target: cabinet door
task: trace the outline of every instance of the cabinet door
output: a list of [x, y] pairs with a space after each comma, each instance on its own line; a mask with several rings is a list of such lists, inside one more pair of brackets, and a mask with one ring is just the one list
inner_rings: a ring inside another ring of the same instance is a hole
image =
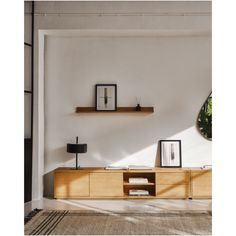
[[188, 198], [189, 192], [189, 185], [156, 185], [156, 194], [157, 198]]
[[123, 195], [123, 173], [90, 173], [90, 196], [93, 197], [122, 197]]
[[199, 171], [191, 171], [191, 194], [192, 198], [211, 198], [212, 194], [212, 172], [208, 170], [203, 170]]
[[72, 198], [89, 196], [89, 173], [79, 173], [75, 171], [73, 172], [56, 172], [54, 176], [54, 197], [57, 198]]
[[156, 194], [157, 198], [188, 198], [189, 194], [189, 172], [187, 171], [179, 171], [173, 172], [168, 171], [170, 172], [157, 172], [156, 175]]

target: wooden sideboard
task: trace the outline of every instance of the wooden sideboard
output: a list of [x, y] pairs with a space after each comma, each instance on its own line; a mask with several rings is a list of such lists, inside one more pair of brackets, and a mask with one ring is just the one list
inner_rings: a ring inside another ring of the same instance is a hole
[[[154, 168], [150, 170], [106, 170], [103, 168], [84, 168], [77, 170], [70, 168], [59, 168], [54, 171], [54, 198], [120, 198], [124, 199], [135, 198], [160, 198], [175, 199], [198, 198], [211, 198], [211, 170], [202, 170], [198, 168]], [[141, 189], [149, 191], [149, 196], [129, 196], [129, 189]], [[130, 177], [143, 177], [148, 179], [148, 183], [139, 185], [129, 183], [128, 181]]]

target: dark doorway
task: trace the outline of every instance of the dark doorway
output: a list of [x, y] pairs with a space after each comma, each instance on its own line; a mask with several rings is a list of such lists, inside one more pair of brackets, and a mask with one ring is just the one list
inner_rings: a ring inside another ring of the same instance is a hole
[[26, 202], [31, 201], [32, 191], [32, 140], [28, 138], [24, 139], [24, 202]]
[[25, 29], [24, 48], [24, 202], [32, 201], [32, 153], [33, 149], [32, 145], [33, 141], [33, 107], [34, 75], [34, 1], [25, 1], [25, 10], [24, 14], [25, 26], [24, 31]]

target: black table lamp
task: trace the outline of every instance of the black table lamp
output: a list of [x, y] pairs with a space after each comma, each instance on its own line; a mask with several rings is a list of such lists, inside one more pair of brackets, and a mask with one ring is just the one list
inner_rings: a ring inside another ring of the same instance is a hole
[[78, 169], [78, 153], [86, 153], [87, 151], [87, 144], [79, 144], [78, 141], [78, 135], [76, 138], [76, 144], [67, 144], [67, 152], [70, 153], [76, 153], [76, 169]]

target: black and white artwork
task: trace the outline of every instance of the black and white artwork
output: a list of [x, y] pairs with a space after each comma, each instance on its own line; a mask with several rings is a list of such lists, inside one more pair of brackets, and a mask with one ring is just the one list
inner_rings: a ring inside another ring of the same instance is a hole
[[95, 94], [96, 100], [95, 102], [96, 106], [96, 110], [99, 111], [116, 111], [117, 109], [117, 85], [115, 84], [97, 84], [96, 87], [96, 96]]
[[181, 140], [160, 140], [160, 161], [161, 167], [182, 167], [181, 147]]

